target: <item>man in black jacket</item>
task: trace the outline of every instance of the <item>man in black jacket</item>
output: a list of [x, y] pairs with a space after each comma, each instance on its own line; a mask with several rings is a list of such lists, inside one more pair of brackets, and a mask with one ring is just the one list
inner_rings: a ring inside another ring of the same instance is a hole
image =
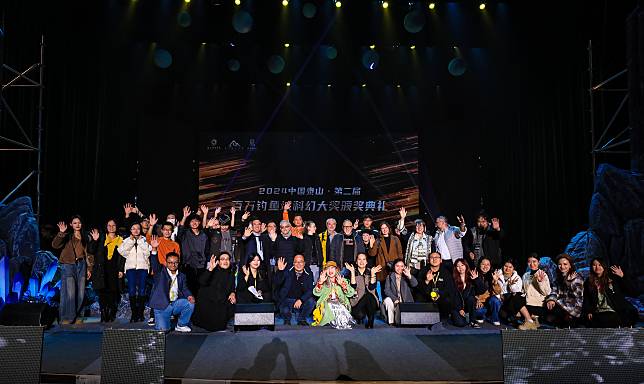
[[279, 258], [277, 264], [277, 270], [274, 281], [276, 295], [276, 299], [280, 313], [284, 320], [285, 325], [290, 325], [291, 322], [292, 312], [296, 312], [298, 325], [309, 325], [307, 321], [307, 316], [311, 315], [316, 303], [313, 297], [313, 286], [314, 282], [311, 273], [305, 269], [304, 257], [301, 255], [295, 255], [293, 266], [287, 270], [287, 266], [286, 262], [283, 258]]
[[467, 323], [463, 313], [458, 310], [459, 306], [457, 302], [458, 295], [455, 283], [451, 274], [446, 268], [441, 265], [442, 261], [440, 253], [436, 252], [432, 252], [429, 256], [429, 263], [426, 267], [422, 269], [418, 276], [419, 283], [417, 288], [418, 294], [417, 301], [435, 303], [438, 307], [441, 319], [448, 319], [450, 316], [455, 326], [464, 327]]
[[276, 258], [283, 258], [289, 266], [293, 266], [293, 257], [298, 254], [300, 255], [304, 254], [304, 245], [303, 240], [292, 235], [290, 222], [286, 220], [282, 220], [280, 223], [280, 234], [278, 234], [272, 239], [272, 255]]
[[476, 266], [478, 262], [483, 256], [487, 257], [490, 261], [494, 270], [501, 268], [503, 261], [500, 242], [504, 237], [504, 232], [500, 225], [499, 219], [495, 217], [491, 219], [491, 225], [485, 214], [479, 214], [477, 218], [477, 226], [470, 229], [464, 237], [464, 242], [465, 258], [471, 266]]

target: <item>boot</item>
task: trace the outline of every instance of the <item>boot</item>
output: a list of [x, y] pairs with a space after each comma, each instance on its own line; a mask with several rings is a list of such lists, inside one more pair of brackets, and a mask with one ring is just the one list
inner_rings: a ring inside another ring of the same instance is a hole
[[115, 320], [117, 315], [118, 309], [117, 305], [113, 304], [111, 306], [110, 304], [109, 317], [109, 322], [114, 322]]
[[136, 296], [129, 296], [129, 302], [131, 310], [131, 314], [130, 323], [134, 323], [134, 322], [138, 321], [138, 316], [137, 318], [138, 310], [138, 297]]
[[107, 315], [108, 309], [106, 308], [102, 308], [101, 306], [100, 311], [100, 315], [101, 317], [100, 322], [102, 323], [106, 323], [107, 321]]
[[365, 328], [369, 329], [373, 329], [374, 320], [374, 316], [372, 313], [372, 315], [368, 317], [366, 326]]
[[145, 305], [147, 298], [146, 296], [139, 296], [139, 321], [144, 321]]

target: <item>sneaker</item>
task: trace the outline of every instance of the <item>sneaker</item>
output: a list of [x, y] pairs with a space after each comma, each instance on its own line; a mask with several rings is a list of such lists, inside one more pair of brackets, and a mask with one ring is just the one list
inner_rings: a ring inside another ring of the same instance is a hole
[[154, 326], [155, 324], [155, 318], [152, 317], [148, 319], [147, 324], [150, 326]]
[[477, 322], [472, 322], [470, 325], [472, 328], [479, 329], [481, 328], [480, 324]]
[[175, 331], [185, 333], [191, 332], [191, 328], [187, 326], [181, 326], [177, 325], [175, 328]]
[[520, 330], [535, 330], [538, 328], [536, 323], [534, 322], [526, 321], [517, 328]]
[[499, 326], [502, 324], [498, 321], [496, 321], [491, 323], [495, 326]]
[[484, 320], [482, 319], [476, 319], [476, 322], [479, 324], [483, 324], [484, 322]]
[[539, 322], [539, 316], [533, 316], [533, 320], [536, 325], [537, 329], [538, 328], [541, 326]]

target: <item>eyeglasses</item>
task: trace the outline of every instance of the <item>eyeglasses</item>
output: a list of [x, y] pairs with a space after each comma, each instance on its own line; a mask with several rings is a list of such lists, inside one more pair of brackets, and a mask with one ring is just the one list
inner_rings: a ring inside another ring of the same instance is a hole
[[347, 228], [351, 228], [354, 226], [350, 225], [345, 225], [342, 227]]
[[283, 229], [290, 228], [290, 226], [280, 226], [280, 229]]
[[430, 259], [435, 259], [433, 260], [441, 259], [441, 257], [439, 256], [434, 256], [430, 257]]

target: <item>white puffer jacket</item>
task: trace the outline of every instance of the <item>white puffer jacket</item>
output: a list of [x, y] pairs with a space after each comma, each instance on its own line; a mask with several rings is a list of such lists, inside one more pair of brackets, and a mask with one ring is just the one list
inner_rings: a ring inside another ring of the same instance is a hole
[[145, 237], [140, 237], [135, 241], [131, 236], [123, 240], [122, 244], [118, 247], [118, 251], [126, 260], [124, 270], [135, 269], [144, 269], [149, 271], [150, 267], [149, 259], [150, 253], [150, 249], [149, 245], [146, 241]]

